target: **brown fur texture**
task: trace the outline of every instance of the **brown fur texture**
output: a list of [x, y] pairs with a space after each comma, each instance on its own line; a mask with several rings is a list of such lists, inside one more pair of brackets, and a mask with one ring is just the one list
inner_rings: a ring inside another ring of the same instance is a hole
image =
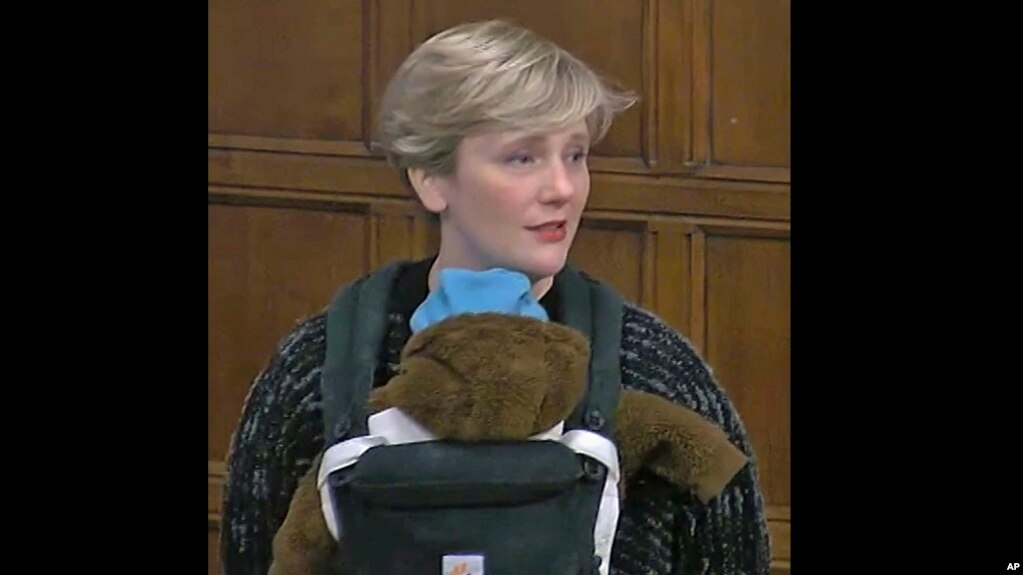
[[724, 431], [696, 413], [659, 396], [634, 390], [622, 390], [616, 415], [615, 441], [619, 451], [621, 475], [626, 479], [644, 467], [680, 487], [691, 489], [704, 504], [721, 492], [734, 475], [740, 471], [747, 461], [745, 454], [730, 443]]
[[523, 439], [548, 429], [567, 417], [582, 396], [585, 387], [589, 358], [589, 343], [580, 333], [562, 325], [526, 317], [486, 313], [460, 316], [439, 323], [414, 335], [403, 350], [400, 371], [386, 385], [376, 389], [370, 394], [369, 405], [371, 412], [397, 407], [441, 438], [465, 441]]
[[273, 551], [273, 560], [267, 575], [297, 575], [301, 574], [316, 575], [340, 575], [344, 573], [331, 566], [336, 564], [335, 555], [337, 547], [329, 531], [321, 511], [319, 493], [316, 486], [317, 476], [321, 457], [317, 456], [308, 472], [301, 478], [290, 503], [288, 512], [272, 543]]
[[[525, 439], [566, 419], [585, 393], [590, 347], [581, 333], [560, 324], [525, 317], [486, 313], [451, 317], [414, 335], [404, 347], [400, 372], [385, 385], [372, 391], [368, 402], [371, 414], [396, 406], [440, 438], [467, 441]], [[718, 494], [746, 462], [746, 456], [729, 442], [723, 431], [693, 411], [655, 395], [623, 389], [616, 414], [615, 434], [622, 474], [622, 494], [628, 477], [644, 467], [684, 489], [690, 489], [705, 503]], [[268, 575], [343, 575], [338, 546], [333, 542], [322, 516], [316, 481], [319, 457], [295, 490], [286, 519], [273, 540], [274, 561]]]

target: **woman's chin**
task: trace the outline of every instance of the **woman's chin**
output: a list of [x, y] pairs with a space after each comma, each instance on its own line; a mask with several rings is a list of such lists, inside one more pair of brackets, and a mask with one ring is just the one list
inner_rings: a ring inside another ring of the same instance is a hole
[[560, 272], [565, 266], [567, 259], [567, 253], [563, 253], [540, 254], [525, 261], [521, 267], [522, 271], [534, 282], [544, 278], [553, 276]]

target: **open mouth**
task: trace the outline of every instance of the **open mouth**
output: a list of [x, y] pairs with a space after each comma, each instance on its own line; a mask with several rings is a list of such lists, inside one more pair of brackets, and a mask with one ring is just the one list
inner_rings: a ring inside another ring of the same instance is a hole
[[545, 223], [537, 226], [530, 226], [525, 228], [532, 232], [541, 242], [559, 242], [565, 239], [567, 235], [567, 223], [564, 219]]
[[527, 227], [528, 230], [533, 231], [556, 231], [565, 228], [567, 222], [564, 219], [559, 221], [549, 222], [536, 226]]

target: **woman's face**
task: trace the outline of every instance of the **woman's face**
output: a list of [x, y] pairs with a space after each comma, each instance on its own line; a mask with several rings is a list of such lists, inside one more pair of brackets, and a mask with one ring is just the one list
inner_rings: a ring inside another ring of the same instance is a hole
[[590, 140], [585, 122], [581, 121], [564, 129], [547, 133], [506, 132], [476, 135], [464, 138], [456, 151], [456, 169], [454, 174], [438, 178], [437, 186], [445, 207], [441, 212], [441, 255], [445, 266], [478, 269], [498, 267], [521, 271], [535, 281], [558, 273], [564, 266], [587, 200], [590, 186], [587, 158]]

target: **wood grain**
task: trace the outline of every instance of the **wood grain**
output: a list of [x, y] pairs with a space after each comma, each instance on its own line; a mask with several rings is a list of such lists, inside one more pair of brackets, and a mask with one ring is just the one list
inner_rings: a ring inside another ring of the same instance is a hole
[[572, 264], [584, 270], [600, 270], [601, 278], [611, 283], [621, 294], [623, 298], [633, 302], [639, 302], [642, 296], [642, 271], [645, 226], [639, 221], [608, 220], [586, 217], [583, 222], [572, 248], [569, 259]]
[[788, 505], [790, 501], [790, 334], [789, 327], [790, 305], [790, 243], [787, 239], [717, 236], [707, 238], [706, 257], [707, 360], [714, 366], [720, 383], [725, 387], [743, 418], [758, 458], [762, 484], [768, 504]]
[[248, 390], [253, 380], [266, 365], [279, 342], [300, 319], [322, 311], [339, 284], [365, 272], [367, 268], [367, 214], [360, 213], [320, 211], [256, 206], [210, 205], [208, 209], [208, 399], [209, 459], [222, 460]]
[[715, 164], [742, 166], [765, 166], [788, 167], [790, 163], [790, 0], [731, 0], [713, 3], [712, 34], [712, 106], [713, 160]]
[[359, 0], [270, 0], [255, 2], [240, 0], [210, 0], [208, 12], [208, 132], [213, 133], [269, 137], [358, 141], [362, 139], [363, 59], [363, 3]]

